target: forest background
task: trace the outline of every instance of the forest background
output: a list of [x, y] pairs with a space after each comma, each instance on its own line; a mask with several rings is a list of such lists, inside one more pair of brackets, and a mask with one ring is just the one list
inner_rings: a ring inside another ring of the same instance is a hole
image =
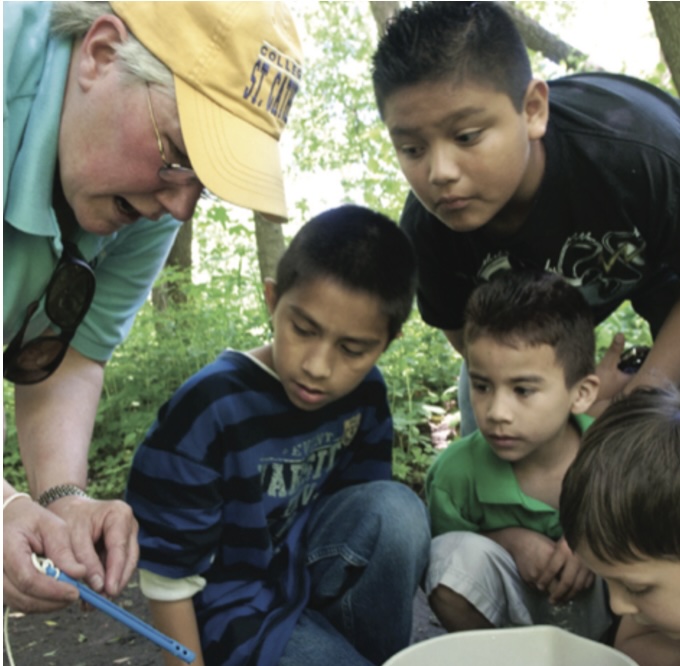
[[[132, 455], [153, 421], [157, 411], [182, 382], [228, 347], [246, 350], [261, 344], [272, 333], [262, 295], [262, 276], [272, 275], [279, 255], [300, 224], [325, 208], [345, 202], [364, 204], [398, 220], [408, 189], [376, 110], [370, 79], [370, 60], [383, 25], [398, 6], [398, 2], [291, 2], [305, 50], [304, 81], [283, 139], [291, 220], [284, 226], [270, 224], [252, 213], [209, 200], [183, 228], [167, 265], [127, 339], [109, 361], [90, 454], [90, 493], [102, 499], [122, 496]], [[571, 73], [602, 68], [641, 77], [676, 95], [680, 73], [680, 2], [644, 2], [636, 0], [594, 2], [505, 2], [529, 46], [536, 75], [547, 79]], [[433, 455], [456, 436], [459, 418], [456, 387], [461, 360], [440, 332], [425, 325], [415, 308], [403, 333], [378, 363], [388, 383], [396, 433], [394, 453], [394, 476], [419, 490]], [[604, 352], [616, 332], [623, 331], [629, 344], [650, 344], [649, 329], [627, 303], [597, 328], [598, 355]], [[3, 392], [8, 435], [3, 455], [5, 476], [17, 489], [27, 489], [13, 426], [13, 387], [5, 382]]]

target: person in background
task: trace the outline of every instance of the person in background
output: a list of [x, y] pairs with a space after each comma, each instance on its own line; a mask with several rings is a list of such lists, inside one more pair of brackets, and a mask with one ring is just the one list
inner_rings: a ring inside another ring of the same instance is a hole
[[586, 565], [608, 583], [611, 610], [621, 618], [613, 645], [642, 666], [680, 666], [680, 391], [671, 385], [663, 388], [640, 388], [608, 407], [585, 436], [582, 447], [564, 479], [560, 501], [560, 514], [566, 540]]
[[[612, 397], [638, 386], [680, 382], [680, 187], [680, 104], [677, 99], [641, 80], [609, 73], [586, 73], [545, 81], [533, 77], [526, 48], [514, 23], [498, 2], [418, 2], [398, 13], [383, 35], [373, 59], [373, 81], [377, 104], [411, 191], [402, 212], [401, 224], [413, 241], [419, 261], [418, 307], [425, 322], [442, 330], [455, 349], [462, 354], [463, 311], [471, 291], [500, 270], [547, 270], [561, 275], [585, 295], [597, 325], [627, 299], [649, 325], [655, 343], [636, 374], [621, 373], [617, 367], [626, 339], [618, 333], [597, 369], [601, 380], [599, 411]], [[463, 368], [459, 393], [463, 435], [476, 429], [469, 407], [467, 373]]]
[[[409, 241], [393, 221], [363, 207], [347, 205], [324, 212], [302, 226], [279, 261], [275, 281], [267, 280], [264, 295], [273, 321], [273, 341], [246, 352], [228, 350], [186, 382], [164, 406], [134, 458], [126, 496], [140, 524], [140, 582], [157, 627], [197, 653], [196, 665], [316, 666], [320, 664], [379, 665], [410, 642], [414, 595], [427, 563], [431, 535], [424, 503], [405, 485], [391, 480], [393, 427], [384, 381], [375, 363], [399, 333], [412, 308], [415, 286], [415, 258]], [[180, 663], [168, 653], [166, 665]]]
[[286, 213], [278, 144], [301, 80], [301, 46], [288, 8], [279, 2], [61, 2], [3, 3], [3, 311], [4, 379], [14, 382], [18, 440], [31, 494], [19, 493], [5, 480], [3, 491], [3, 603], [22, 611], [51, 611], [75, 599], [76, 589], [37, 573], [31, 562], [31, 553], [47, 556], [69, 575], [84, 579], [95, 590], [113, 596], [122, 589], [134, 569], [138, 557], [137, 526], [129, 507], [120, 501], [98, 501], [86, 495], [88, 451], [107, 361], [128, 332], [170, 250], [179, 225], [190, 218], [205, 188], [225, 200], [281, 220]]
[[466, 307], [464, 341], [471, 380], [471, 399], [479, 430], [453, 443], [436, 458], [426, 478], [426, 494], [432, 522], [433, 538], [426, 590], [432, 609], [448, 631], [542, 624], [555, 625], [591, 639], [603, 639], [611, 623], [604, 585], [568, 546], [560, 528], [558, 503], [563, 476], [579, 450], [582, 437], [593, 420], [585, 414], [596, 399], [599, 382], [595, 373], [595, 342], [590, 309], [579, 291], [555, 274], [508, 272], [499, 274], [473, 292]]

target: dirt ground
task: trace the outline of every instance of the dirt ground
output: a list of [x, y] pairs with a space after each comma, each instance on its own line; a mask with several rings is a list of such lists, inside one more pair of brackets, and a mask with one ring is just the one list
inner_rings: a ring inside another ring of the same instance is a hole
[[[92, 609], [84, 610], [77, 604], [56, 613], [27, 615], [11, 612], [8, 619], [8, 634], [15, 666], [163, 666], [162, 650], [149, 641], [100, 611]], [[427, 606], [424, 596], [421, 591], [416, 597], [414, 608], [413, 643], [443, 633]], [[149, 615], [146, 603], [141, 594], [135, 578], [117, 600], [118, 604], [148, 623]], [[11, 662], [3, 651], [3, 665], [9, 666]]]

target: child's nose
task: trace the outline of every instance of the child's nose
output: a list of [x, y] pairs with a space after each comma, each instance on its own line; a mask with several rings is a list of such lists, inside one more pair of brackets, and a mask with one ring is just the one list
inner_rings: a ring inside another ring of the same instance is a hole
[[507, 400], [501, 393], [497, 392], [491, 396], [488, 403], [487, 416], [491, 421], [498, 422], [509, 422], [511, 419], [511, 411]]
[[331, 351], [324, 344], [318, 344], [312, 346], [308, 351], [303, 362], [303, 370], [311, 377], [315, 379], [325, 379], [329, 377], [331, 373], [332, 365]]
[[620, 616], [635, 614], [638, 610], [636, 605], [629, 594], [619, 586], [614, 584], [609, 584], [610, 606], [613, 613]]
[[439, 143], [432, 146], [430, 158], [430, 182], [434, 185], [442, 186], [450, 182], [454, 182], [459, 180], [461, 176], [461, 172], [456, 147], [451, 145], [443, 143]]

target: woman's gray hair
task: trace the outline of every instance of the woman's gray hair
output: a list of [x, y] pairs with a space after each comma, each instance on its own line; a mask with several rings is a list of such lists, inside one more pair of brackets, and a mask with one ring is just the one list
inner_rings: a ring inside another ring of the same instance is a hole
[[[128, 39], [117, 46], [116, 52], [119, 56], [123, 70], [129, 77], [131, 81], [150, 83], [165, 87], [174, 94], [174, 80], [171, 71], [134, 37], [128, 27]], [[78, 39], [84, 36], [98, 17], [108, 14], [115, 14], [108, 2], [97, 2], [86, 1], [82, 2], [53, 2], [51, 17], [51, 32], [66, 39]]]

